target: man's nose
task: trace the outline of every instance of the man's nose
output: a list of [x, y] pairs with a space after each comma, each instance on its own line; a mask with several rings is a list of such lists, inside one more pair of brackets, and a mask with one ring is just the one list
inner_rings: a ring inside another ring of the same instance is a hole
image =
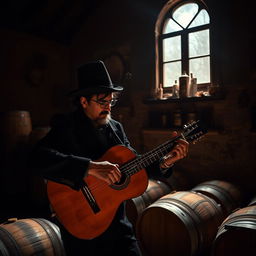
[[104, 106], [104, 110], [105, 109], [109, 111], [111, 110], [111, 103], [109, 102]]

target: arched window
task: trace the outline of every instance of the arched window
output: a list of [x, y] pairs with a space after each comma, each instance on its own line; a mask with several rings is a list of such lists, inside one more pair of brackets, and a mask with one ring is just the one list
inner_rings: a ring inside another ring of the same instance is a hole
[[165, 92], [171, 91], [172, 87], [182, 74], [186, 73], [188, 75], [193, 74], [193, 77], [196, 77], [199, 88], [207, 88], [211, 83], [211, 57], [210, 34], [210, 17], [206, 5], [200, 0], [185, 1], [171, 0], [164, 7], [160, 13], [156, 25], [156, 89], [163, 88]]

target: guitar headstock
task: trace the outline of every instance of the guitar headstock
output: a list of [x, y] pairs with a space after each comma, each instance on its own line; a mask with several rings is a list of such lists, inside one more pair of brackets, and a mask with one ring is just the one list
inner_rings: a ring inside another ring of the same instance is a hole
[[200, 120], [196, 120], [198, 121], [193, 121], [190, 123], [184, 125], [183, 128], [182, 136], [188, 141], [193, 141], [191, 142], [195, 143], [201, 139], [202, 137], [207, 131], [206, 127], [202, 124]]

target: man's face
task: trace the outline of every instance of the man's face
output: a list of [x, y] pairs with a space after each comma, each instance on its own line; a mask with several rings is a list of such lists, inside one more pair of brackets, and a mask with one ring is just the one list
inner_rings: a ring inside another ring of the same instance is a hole
[[91, 99], [92, 100], [86, 101], [88, 100], [84, 97], [80, 97], [80, 102], [86, 115], [93, 121], [96, 126], [99, 126], [107, 124], [111, 117], [110, 115], [111, 113], [111, 100], [113, 100], [113, 93], [109, 93], [106, 97], [105, 94], [93, 95]]

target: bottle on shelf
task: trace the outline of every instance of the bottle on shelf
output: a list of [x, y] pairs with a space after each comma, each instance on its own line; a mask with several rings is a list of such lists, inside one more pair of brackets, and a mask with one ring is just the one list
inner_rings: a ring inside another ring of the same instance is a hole
[[179, 78], [179, 94], [180, 98], [185, 98], [191, 96], [189, 95], [190, 91], [190, 77], [184, 72]]
[[157, 97], [158, 99], [162, 99], [163, 97], [163, 89], [161, 86], [159, 89], [158, 87]]
[[197, 78], [193, 77], [193, 73], [191, 73], [190, 76], [190, 97], [195, 97], [197, 92]]
[[177, 82], [177, 80], [175, 80], [175, 82], [173, 86], [173, 93], [172, 97], [175, 98], [179, 98], [179, 86]]

